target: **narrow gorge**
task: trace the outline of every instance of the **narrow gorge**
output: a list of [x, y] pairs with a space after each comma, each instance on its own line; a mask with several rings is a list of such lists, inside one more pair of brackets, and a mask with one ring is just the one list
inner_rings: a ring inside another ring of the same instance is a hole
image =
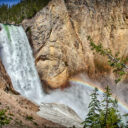
[[[91, 100], [90, 95], [96, 86], [98, 89], [98, 99], [102, 101], [105, 87], [108, 85], [112, 92], [112, 98], [117, 98], [118, 100], [119, 110], [122, 115], [128, 113], [128, 88], [127, 73], [117, 85], [114, 81], [118, 75], [114, 72], [107, 61], [107, 57], [94, 53], [89, 44], [88, 37], [90, 35], [96, 44], [102, 43], [103, 47], [111, 49], [113, 55], [119, 52], [119, 58], [126, 58], [128, 55], [128, 0], [55, 0], [51, 0], [47, 5], [35, 14], [32, 18], [24, 19], [20, 25], [15, 25], [14, 23], [6, 24], [0, 23], [0, 70], [1, 88], [3, 87], [5, 91], [11, 90], [17, 97], [22, 96], [33, 104], [38, 108], [35, 115], [63, 126], [57, 126], [58, 128], [65, 127], [70, 127], [83, 128], [81, 124], [87, 116], [89, 110], [88, 106]], [[123, 117], [123, 122], [127, 122], [128, 118]]]

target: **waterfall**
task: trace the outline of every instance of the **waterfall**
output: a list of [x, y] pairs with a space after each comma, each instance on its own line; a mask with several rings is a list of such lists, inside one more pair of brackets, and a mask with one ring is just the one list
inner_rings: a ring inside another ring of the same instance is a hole
[[[40, 102], [47, 103], [59, 103], [64, 104], [68, 106], [74, 110], [82, 119], [84, 119], [88, 112], [88, 105], [90, 101], [90, 96], [89, 96], [92, 92], [93, 89], [91, 89], [88, 87], [80, 84], [74, 83], [70, 83], [73, 85], [63, 90], [57, 89], [49, 94], [45, 94], [41, 85], [38, 74], [36, 70], [31, 48], [28, 41], [26, 34], [21, 26], [20, 27], [11, 25], [6, 25], [0, 24], [1, 28], [0, 33], [0, 56], [8, 74], [10, 76], [14, 89], [20, 93], [23, 96], [27, 98], [38, 105], [42, 103]], [[101, 93], [99, 98], [103, 97], [102, 96]]]
[[0, 55], [3, 63], [6, 69], [6, 70], [10, 77], [14, 88], [17, 91], [22, 95], [25, 97], [38, 104], [42, 101], [43, 97], [42, 87], [41, 86], [39, 78], [37, 72], [35, 68], [34, 61], [31, 48], [28, 41], [26, 34], [21, 26], [20, 27], [11, 25], [6, 25], [0, 24], [1, 28], [2, 28], [0, 32]]
[[32, 51], [27, 38], [26, 34], [21, 26], [20, 27], [11, 25], [6, 25], [0, 24], [1, 28], [2, 28], [0, 32], [0, 55], [3, 63], [6, 69], [6, 70], [10, 77], [14, 88], [17, 91], [23, 96], [36, 103], [39, 104], [42, 102], [47, 103], [59, 103], [67, 105], [71, 108], [76, 111], [79, 116], [84, 119], [86, 114], [87, 114], [89, 100], [90, 90], [85, 87], [81, 85], [73, 86], [69, 88], [63, 90], [58, 89], [54, 91], [49, 94], [45, 94], [42, 90], [43, 90], [41, 86], [40, 82], [34, 63], [34, 59], [32, 55]]

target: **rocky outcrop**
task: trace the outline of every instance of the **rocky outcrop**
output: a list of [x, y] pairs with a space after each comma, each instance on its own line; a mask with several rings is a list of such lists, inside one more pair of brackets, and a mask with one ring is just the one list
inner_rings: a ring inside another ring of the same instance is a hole
[[12, 91], [13, 93], [18, 94], [13, 88], [12, 83], [9, 76], [8, 75], [0, 59], [0, 89], [4, 90], [8, 92], [8, 91]]
[[82, 128], [81, 122], [83, 122], [83, 120], [70, 108], [69, 107], [62, 104], [46, 103], [48, 104], [44, 103], [46, 104], [41, 104], [40, 109], [40, 111], [36, 113], [40, 116], [44, 118], [45, 117], [47, 119], [59, 124], [64, 126], [68, 128], [71, 127]]
[[30, 20], [24, 20], [22, 23], [26, 31], [30, 27], [29, 37], [30, 35], [31, 42], [33, 49], [36, 62], [37, 69], [39, 73], [41, 80], [44, 81], [53, 88], [59, 87], [65, 83], [72, 74], [83, 71], [89, 74], [90, 77], [95, 78], [100, 78], [111, 73], [111, 68], [108, 66], [106, 58], [98, 55], [94, 54], [90, 48], [89, 43], [87, 40], [87, 36], [90, 35], [95, 42], [96, 43], [101, 42], [105, 48], [109, 48], [113, 51], [113, 55], [114, 54], [119, 51], [121, 57], [126, 57], [128, 54], [127, 46], [128, 46], [128, 0], [52, 0], [48, 5], [39, 12]]

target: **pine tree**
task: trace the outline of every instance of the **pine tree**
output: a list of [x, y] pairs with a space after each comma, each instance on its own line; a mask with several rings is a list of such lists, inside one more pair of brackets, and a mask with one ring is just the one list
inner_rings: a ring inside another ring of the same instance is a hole
[[121, 117], [118, 110], [118, 104], [117, 100], [113, 100], [111, 97], [111, 91], [107, 85], [106, 90], [103, 97], [104, 97], [104, 100], [102, 102], [103, 104], [102, 105], [103, 109], [100, 114], [100, 119], [102, 127], [103, 128], [120, 128], [120, 124], [122, 123], [121, 121]]
[[97, 97], [98, 97], [98, 90], [96, 87], [93, 92], [90, 96], [91, 96], [91, 101], [88, 108], [89, 108], [89, 112], [87, 116], [87, 117], [83, 123], [85, 128], [101, 128], [100, 125], [100, 120], [99, 122], [100, 117], [99, 119], [100, 107], [100, 102]]
[[85, 120], [82, 124], [84, 124], [84, 128], [128, 128], [128, 124], [126, 125], [125, 126], [121, 119], [121, 116], [118, 110], [118, 102], [115, 98], [114, 101], [111, 96], [111, 91], [107, 85], [105, 93], [103, 94], [104, 100], [103, 98], [102, 105], [98, 99], [98, 90], [96, 87], [95, 89], [91, 95], [90, 94], [91, 98], [91, 101], [89, 105], [89, 111], [87, 115], [87, 118]]
[[50, 0], [20, 0], [22, 1], [18, 4], [14, 5], [10, 7], [6, 5], [2, 4], [4, 5], [0, 5], [0, 22], [6, 24], [10, 23], [14, 22], [13, 23], [17, 24], [21, 23], [24, 19], [29, 18], [31, 18], [39, 11], [45, 6], [47, 5]]

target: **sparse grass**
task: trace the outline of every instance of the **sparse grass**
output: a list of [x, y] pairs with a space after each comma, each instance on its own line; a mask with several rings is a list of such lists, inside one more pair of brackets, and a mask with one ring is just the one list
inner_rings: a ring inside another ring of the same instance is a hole
[[33, 121], [33, 117], [32, 116], [26, 115], [26, 120]]
[[11, 117], [7, 116], [7, 110], [3, 109], [1, 110], [0, 111], [0, 128], [2, 128], [2, 126], [9, 124], [12, 119]]
[[39, 125], [35, 122], [32, 123], [36, 126], [37, 126]]

